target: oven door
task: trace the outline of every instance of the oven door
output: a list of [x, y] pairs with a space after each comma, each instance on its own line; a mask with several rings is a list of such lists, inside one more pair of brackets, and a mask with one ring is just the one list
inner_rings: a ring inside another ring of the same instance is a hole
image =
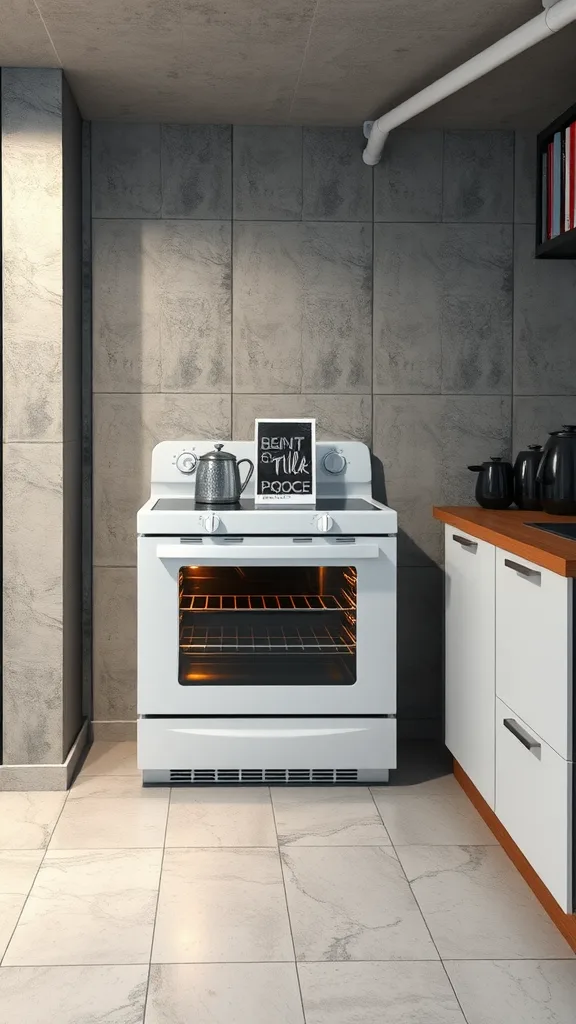
[[192, 539], [139, 537], [138, 546], [138, 715], [394, 715], [396, 711], [396, 539], [392, 537], [333, 538], [249, 537], [227, 537]]

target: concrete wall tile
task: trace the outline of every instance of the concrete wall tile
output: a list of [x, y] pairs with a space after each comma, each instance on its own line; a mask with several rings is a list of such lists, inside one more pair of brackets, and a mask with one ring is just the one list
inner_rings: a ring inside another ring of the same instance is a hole
[[534, 231], [530, 225], [517, 225], [515, 230], [514, 275], [514, 388], [515, 394], [534, 395], [576, 394], [576, 260], [537, 260], [533, 259], [534, 245]]
[[314, 221], [372, 221], [372, 170], [362, 162], [363, 138], [357, 128], [304, 128], [303, 137], [303, 219]]
[[475, 475], [466, 468], [491, 456], [510, 455], [511, 401], [509, 397], [491, 396], [415, 396], [374, 396], [374, 452], [384, 465], [388, 503], [398, 510], [400, 532], [399, 541], [399, 565], [423, 565], [440, 564], [443, 555], [441, 526], [432, 516], [432, 506], [440, 504], [474, 504]]
[[63, 593], [63, 445], [54, 443], [10, 443], [3, 446], [3, 758], [6, 764], [59, 763], [62, 758]]
[[226, 125], [180, 125], [166, 124], [161, 127], [162, 216], [169, 218], [213, 219], [220, 220], [229, 219], [231, 215], [231, 127]]
[[4, 68], [2, 73], [2, 233], [3, 289], [2, 317], [3, 325], [3, 403], [4, 441], [61, 441], [63, 437], [62, 275], [63, 271], [62, 130], [62, 76], [60, 70]]
[[282, 418], [301, 417], [316, 417], [317, 439], [350, 440], [359, 440], [371, 444], [371, 395], [264, 395], [236, 394], [233, 399], [233, 438], [241, 440], [254, 438], [254, 419], [259, 418], [278, 417]]
[[158, 218], [161, 212], [160, 124], [92, 122], [92, 211], [94, 217], [143, 218]]
[[94, 719], [99, 720], [123, 721], [136, 719], [136, 606], [137, 584], [135, 568], [106, 568], [96, 567], [94, 571]]
[[255, 224], [238, 222], [234, 227], [234, 391], [249, 393], [363, 393], [371, 390], [371, 303], [372, 259], [370, 227], [360, 224]]
[[443, 220], [461, 222], [504, 223], [511, 222], [513, 218], [513, 179], [514, 137], [511, 131], [447, 131], [444, 136], [443, 205]]
[[491, 225], [394, 225], [376, 224], [375, 228], [374, 307], [374, 389], [376, 393], [415, 393], [504, 394], [510, 391], [512, 346], [512, 238], [509, 226]]
[[94, 564], [100, 566], [134, 566], [136, 562], [136, 512], [150, 494], [150, 463], [153, 446], [160, 441], [187, 437], [228, 439], [231, 429], [231, 400], [229, 395], [168, 394], [142, 395], [94, 395]]
[[295, 127], [235, 126], [233, 130], [233, 189], [234, 217], [243, 220], [300, 220], [302, 215], [302, 129]]
[[440, 130], [416, 131], [408, 129], [400, 129], [391, 133], [386, 142], [381, 161], [374, 169], [374, 220], [389, 222], [433, 222], [441, 220], [442, 206], [442, 160], [443, 136]]

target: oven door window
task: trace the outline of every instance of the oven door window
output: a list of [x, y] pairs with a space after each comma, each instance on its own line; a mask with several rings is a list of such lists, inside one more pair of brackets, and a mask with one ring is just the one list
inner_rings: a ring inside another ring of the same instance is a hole
[[356, 617], [357, 573], [355, 567], [255, 567], [185, 566], [179, 572], [179, 681], [181, 685], [350, 685], [356, 682]]

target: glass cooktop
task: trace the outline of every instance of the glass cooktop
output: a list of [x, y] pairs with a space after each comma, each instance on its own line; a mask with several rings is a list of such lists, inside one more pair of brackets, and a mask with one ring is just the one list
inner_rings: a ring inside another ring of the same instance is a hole
[[219, 503], [207, 504], [197, 503], [194, 499], [178, 498], [159, 498], [151, 510], [166, 511], [197, 511], [201, 512], [211, 508], [217, 511], [230, 511], [234, 510], [249, 511], [259, 508], [268, 511], [291, 511], [295, 510], [326, 511], [381, 511], [378, 507], [362, 498], [334, 498], [318, 499], [314, 505], [264, 506], [257, 506], [252, 498], [243, 498], [237, 504], [225, 504]]
[[530, 526], [570, 540], [576, 540], [576, 523], [542, 523], [533, 522], [525, 524]]

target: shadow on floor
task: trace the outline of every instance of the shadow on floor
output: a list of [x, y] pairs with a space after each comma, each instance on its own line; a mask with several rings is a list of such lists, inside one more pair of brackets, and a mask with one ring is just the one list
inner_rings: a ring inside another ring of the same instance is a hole
[[400, 740], [398, 747], [398, 768], [390, 774], [390, 785], [401, 786], [408, 786], [452, 774], [452, 756], [442, 742], [428, 739]]

